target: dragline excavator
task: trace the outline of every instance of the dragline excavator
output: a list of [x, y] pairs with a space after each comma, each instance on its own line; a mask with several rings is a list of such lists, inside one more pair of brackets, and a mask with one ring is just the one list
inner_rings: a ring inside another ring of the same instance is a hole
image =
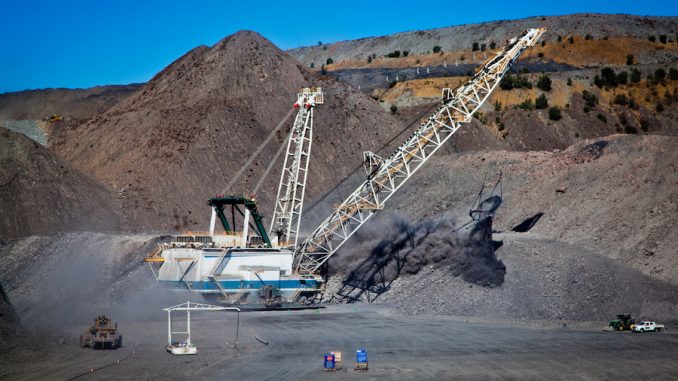
[[[297, 115], [290, 132], [271, 223], [267, 232], [263, 225], [263, 217], [258, 210], [253, 196], [217, 196], [207, 201], [214, 211], [209, 233], [175, 236], [171, 242], [160, 244], [146, 259], [158, 283], [169, 288], [195, 291], [228, 303], [273, 305], [309, 303], [321, 293], [324, 280], [320, 273], [322, 267], [337, 250], [378, 211], [383, 209], [385, 204], [462, 125], [471, 121], [474, 114], [488, 98], [511, 66], [525, 49], [533, 47], [545, 31], [544, 27], [527, 30], [521, 35], [508, 41], [505, 47], [482, 65], [468, 81], [455, 89], [443, 89], [440, 105], [389, 157], [381, 157], [371, 152], [365, 152], [363, 156], [367, 177], [312, 233], [300, 243], [300, 223], [309, 164], [312, 139], [313, 109], [324, 102], [321, 88], [303, 88], [296, 101]], [[214, 215], [219, 217], [225, 233], [214, 234]], [[229, 224], [227, 213], [230, 206], [231, 220]], [[239, 220], [243, 231], [236, 229]]]

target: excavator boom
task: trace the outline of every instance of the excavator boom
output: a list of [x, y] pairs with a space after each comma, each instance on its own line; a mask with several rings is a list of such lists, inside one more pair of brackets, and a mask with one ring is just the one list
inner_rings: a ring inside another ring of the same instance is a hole
[[520, 36], [509, 41], [506, 47], [483, 65], [469, 81], [453, 90], [444, 89], [440, 107], [388, 158], [383, 159], [372, 153], [366, 153], [364, 157], [368, 165], [368, 178], [334, 210], [332, 214], [304, 241], [295, 249], [295, 271], [299, 274], [315, 274], [322, 265], [375, 213], [383, 208], [386, 202], [464, 123], [470, 122], [474, 114], [486, 100], [497, 86], [511, 65], [524, 50], [534, 45], [546, 30], [541, 28], [527, 30]]

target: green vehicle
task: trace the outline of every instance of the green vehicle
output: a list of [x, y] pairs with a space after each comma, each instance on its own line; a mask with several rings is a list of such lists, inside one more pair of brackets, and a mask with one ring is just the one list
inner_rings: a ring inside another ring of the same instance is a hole
[[617, 331], [632, 330], [635, 325], [635, 321], [630, 314], [619, 314], [616, 319], [609, 321], [609, 325], [613, 330]]

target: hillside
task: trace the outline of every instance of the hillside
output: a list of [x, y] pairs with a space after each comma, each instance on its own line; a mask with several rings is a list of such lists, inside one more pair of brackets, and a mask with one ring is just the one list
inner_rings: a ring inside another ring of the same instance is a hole
[[19, 134], [0, 128], [0, 240], [11, 239], [37, 234], [51, 234], [67, 231], [112, 231], [121, 227], [113, 194], [102, 184], [83, 174], [42, 146]]
[[[362, 89], [405, 124], [414, 123], [439, 100], [442, 88], [454, 88], [468, 79], [471, 74], [502, 47], [506, 39], [516, 36], [526, 28], [542, 26], [548, 29], [536, 46], [527, 50], [511, 68], [512, 75], [503, 82], [515, 81], [516, 85], [503, 85], [493, 93], [469, 128], [463, 128], [452, 144], [455, 151], [487, 149], [530, 150], [563, 149], [583, 139], [606, 136], [615, 133], [677, 135], [678, 131], [675, 121], [678, 116], [678, 69], [675, 64], [678, 59], [678, 18], [623, 15], [576, 14], [567, 16], [535, 17], [518, 20], [502, 21], [402, 33], [290, 50], [291, 54], [316, 69], [322, 64], [328, 73]], [[548, 82], [546, 86], [539, 85], [543, 78]], [[440, 52], [432, 52], [435, 45]], [[539, 97], [543, 102], [537, 105]]]
[[124, 98], [138, 89], [141, 85], [137, 84], [123, 85], [100, 86], [84, 89], [65, 89], [61, 88], [37, 90], [30, 90], [0, 94], [0, 120], [40, 120], [55, 114], [67, 118], [88, 119], [99, 113], [103, 112]]
[[[243, 31], [226, 38], [212, 47], [197, 47], [167, 67], [136, 92], [97, 117], [81, 125], [65, 129], [53, 143], [54, 151], [78, 168], [104, 182], [119, 195], [131, 228], [150, 230], [206, 230], [210, 211], [205, 204], [207, 198], [221, 191], [247, 159], [261, 144], [279, 122], [292, 123], [292, 105], [301, 86], [320, 86], [326, 94], [324, 105], [319, 106], [315, 116], [313, 154], [306, 197], [314, 198], [346, 175], [359, 163], [361, 150], [375, 150], [400, 129], [399, 121], [387, 114], [369, 97], [330, 77], [311, 73], [291, 57], [254, 32]], [[233, 193], [249, 193], [254, 189], [277, 148], [287, 136], [281, 131], [235, 187], [226, 191]], [[279, 174], [277, 165], [257, 195], [262, 211], [270, 210]]]
[[[305, 47], [289, 50], [290, 54], [309, 67], [312, 63], [318, 68], [330, 58], [337, 63], [344, 61], [361, 61], [366, 63], [369, 56], [374, 54], [381, 62], [391, 62], [396, 61], [381, 57], [397, 50], [409, 52], [413, 63], [419, 58], [414, 56], [430, 54], [435, 46], [440, 46], [443, 53], [467, 51], [466, 58], [471, 59], [472, 44], [475, 42], [489, 46], [493, 41], [500, 47], [507, 38], [521, 34], [525, 29], [545, 26], [548, 30], [542, 39], [549, 44], [557, 41], [559, 37], [576, 36], [583, 37], [588, 34], [595, 40], [633, 37], [633, 40], [647, 41], [649, 36], [667, 35], [675, 41], [678, 21], [678, 17], [654, 17], [626, 15], [580, 14], [562, 16], [534, 17], [517, 20], [506, 20], [433, 29], [429, 30], [404, 32], [386, 36], [372, 37], [318, 46]], [[660, 49], [656, 54], [653, 50], [647, 54], [641, 55], [642, 63], [654, 63], [664, 61], [665, 56]], [[592, 49], [594, 56], [603, 52]], [[482, 52], [477, 52], [477, 58], [482, 60]], [[452, 63], [453, 59], [447, 62]]]
[[[631, 310], [636, 315], [673, 320], [677, 315], [678, 265], [672, 240], [678, 232], [674, 216], [678, 211], [676, 137], [615, 135], [601, 140], [590, 140], [576, 144], [564, 151], [526, 153], [502, 151], [439, 155], [390, 201], [389, 211], [379, 216], [332, 260], [332, 271], [337, 274], [330, 286], [334, 300], [345, 300], [349, 297], [393, 304], [410, 313], [434, 313], [508, 317], [520, 319], [604, 319], [614, 310]], [[486, 232], [456, 228], [470, 220], [467, 213], [481, 186], [485, 184], [487, 196], [499, 172], [503, 173], [501, 191], [503, 201], [493, 225]], [[495, 253], [485, 253], [482, 245], [488, 243], [489, 231], [494, 229]], [[535, 216], [534, 223], [525, 233], [515, 227]]]

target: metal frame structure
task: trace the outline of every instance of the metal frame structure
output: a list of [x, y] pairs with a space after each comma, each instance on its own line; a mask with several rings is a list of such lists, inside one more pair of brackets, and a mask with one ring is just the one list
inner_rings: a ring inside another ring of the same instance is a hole
[[366, 168], [369, 177], [349, 196], [335, 210], [295, 251], [295, 271], [300, 274], [315, 274], [319, 269], [374, 213], [382, 209], [385, 203], [463, 124], [471, 121], [474, 113], [479, 109], [498, 85], [510, 66], [525, 49], [534, 45], [547, 29], [540, 28], [526, 30], [520, 37], [511, 39], [506, 47], [481, 67], [469, 81], [454, 90], [443, 89], [443, 98], [440, 106], [388, 159], [382, 159], [371, 153], [364, 156], [369, 162]]
[[270, 235], [277, 238], [278, 247], [296, 247], [298, 239], [302, 210], [311, 151], [313, 123], [313, 110], [317, 104], [324, 103], [323, 94], [320, 88], [303, 88], [294, 106], [298, 111], [289, 138], [271, 223], [270, 228]]
[[[240, 309], [236, 307], [228, 307], [218, 306], [200, 303], [193, 303], [189, 301], [185, 303], [162, 309], [168, 313], [168, 347], [173, 346], [172, 338], [172, 334], [184, 334], [188, 336], [185, 342], [184, 342], [186, 346], [192, 346], [191, 337], [191, 311], [224, 311], [226, 310], [237, 311], [236, 335], [235, 346], [237, 349], [237, 345], [239, 333], [239, 315]], [[187, 315], [187, 331], [172, 331], [172, 319], [171, 315], [173, 311], [186, 311]]]
[[[266, 247], [272, 247], [270, 240], [263, 223], [263, 216], [259, 213], [254, 196], [238, 195], [219, 195], [208, 200], [208, 204], [213, 208], [214, 214], [219, 218], [225, 232], [235, 232], [236, 223], [235, 216], [236, 210], [243, 219], [243, 226], [244, 242], [243, 247], [246, 247], [247, 241], [247, 232], [250, 227], [260, 236]], [[229, 224], [228, 219], [224, 211], [225, 206], [231, 206], [232, 226]], [[213, 224], [211, 221], [210, 226], [210, 236], [214, 231]], [[254, 226], [249, 222], [249, 215], [253, 218]], [[238, 205], [243, 205], [245, 210], [244, 213]]]

